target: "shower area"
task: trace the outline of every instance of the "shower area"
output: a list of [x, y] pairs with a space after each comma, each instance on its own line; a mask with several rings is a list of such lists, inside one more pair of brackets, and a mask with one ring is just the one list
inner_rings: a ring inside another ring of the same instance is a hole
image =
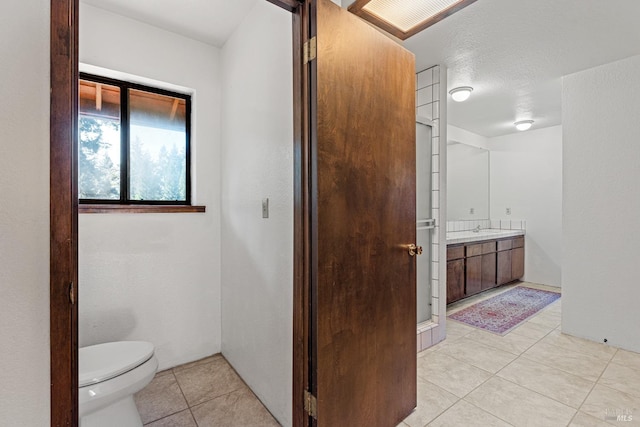
[[416, 231], [417, 245], [424, 249], [423, 255], [416, 258], [417, 266], [416, 278], [417, 320], [418, 325], [424, 324], [432, 320], [432, 259], [431, 255], [432, 241], [432, 234], [435, 227], [435, 221], [432, 217], [432, 121], [418, 116], [416, 121]]

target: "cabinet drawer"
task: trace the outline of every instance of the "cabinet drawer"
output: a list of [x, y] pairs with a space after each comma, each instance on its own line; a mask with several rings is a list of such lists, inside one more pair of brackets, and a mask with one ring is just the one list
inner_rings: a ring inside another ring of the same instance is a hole
[[481, 255], [482, 253], [483, 244], [472, 244], [466, 246], [466, 257], [470, 257], [477, 256]]
[[462, 246], [448, 246], [447, 249], [447, 261], [451, 260], [460, 259], [464, 258], [464, 246], [460, 245]]
[[506, 239], [508, 240], [501, 240], [497, 241], [497, 250], [499, 251], [503, 251], [512, 249], [512, 240], [510, 239]]
[[496, 252], [496, 241], [490, 241], [492, 242], [483, 243], [482, 246], [482, 254], [486, 254]]
[[517, 237], [512, 240], [512, 248], [517, 248], [524, 247], [524, 237]]

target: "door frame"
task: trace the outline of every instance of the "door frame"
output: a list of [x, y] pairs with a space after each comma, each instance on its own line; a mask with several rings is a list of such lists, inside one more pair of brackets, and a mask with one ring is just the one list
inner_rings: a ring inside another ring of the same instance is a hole
[[50, 356], [51, 404], [50, 413], [52, 426], [73, 426], [78, 424], [78, 309], [77, 305], [78, 247], [77, 159], [78, 63], [78, 0], [51, 0], [50, 41], [50, 251]]
[[[50, 0], [50, 243], [50, 413], [52, 426], [78, 426], [78, 420], [78, 272], [78, 215], [77, 188], [77, 130], [79, 59], [78, 55], [79, 35], [79, 0]], [[293, 426], [309, 426], [310, 419], [305, 413], [303, 396], [308, 383], [309, 269], [309, 137], [310, 99], [308, 66], [303, 65], [303, 47], [309, 33], [309, 13], [311, 0], [266, 0], [292, 13], [293, 88], [294, 162], [294, 234], [293, 319]]]

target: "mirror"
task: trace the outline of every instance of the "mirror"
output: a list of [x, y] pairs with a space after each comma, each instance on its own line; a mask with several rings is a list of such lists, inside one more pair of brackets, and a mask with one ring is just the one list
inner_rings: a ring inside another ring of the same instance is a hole
[[451, 141], [447, 143], [447, 220], [451, 221], [458, 220], [481, 220], [490, 219], [489, 212], [489, 150], [457, 142]]

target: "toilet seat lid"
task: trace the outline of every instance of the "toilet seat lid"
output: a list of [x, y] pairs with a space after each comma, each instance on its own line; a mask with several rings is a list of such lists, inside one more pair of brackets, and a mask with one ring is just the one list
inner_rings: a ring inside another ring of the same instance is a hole
[[148, 342], [136, 341], [124, 341], [122, 342], [113, 342], [84, 347], [79, 349], [79, 387], [82, 387], [102, 382], [114, 378], [127, 372], [139, 366], [149, 360], [154, 355], [154, 345]]

